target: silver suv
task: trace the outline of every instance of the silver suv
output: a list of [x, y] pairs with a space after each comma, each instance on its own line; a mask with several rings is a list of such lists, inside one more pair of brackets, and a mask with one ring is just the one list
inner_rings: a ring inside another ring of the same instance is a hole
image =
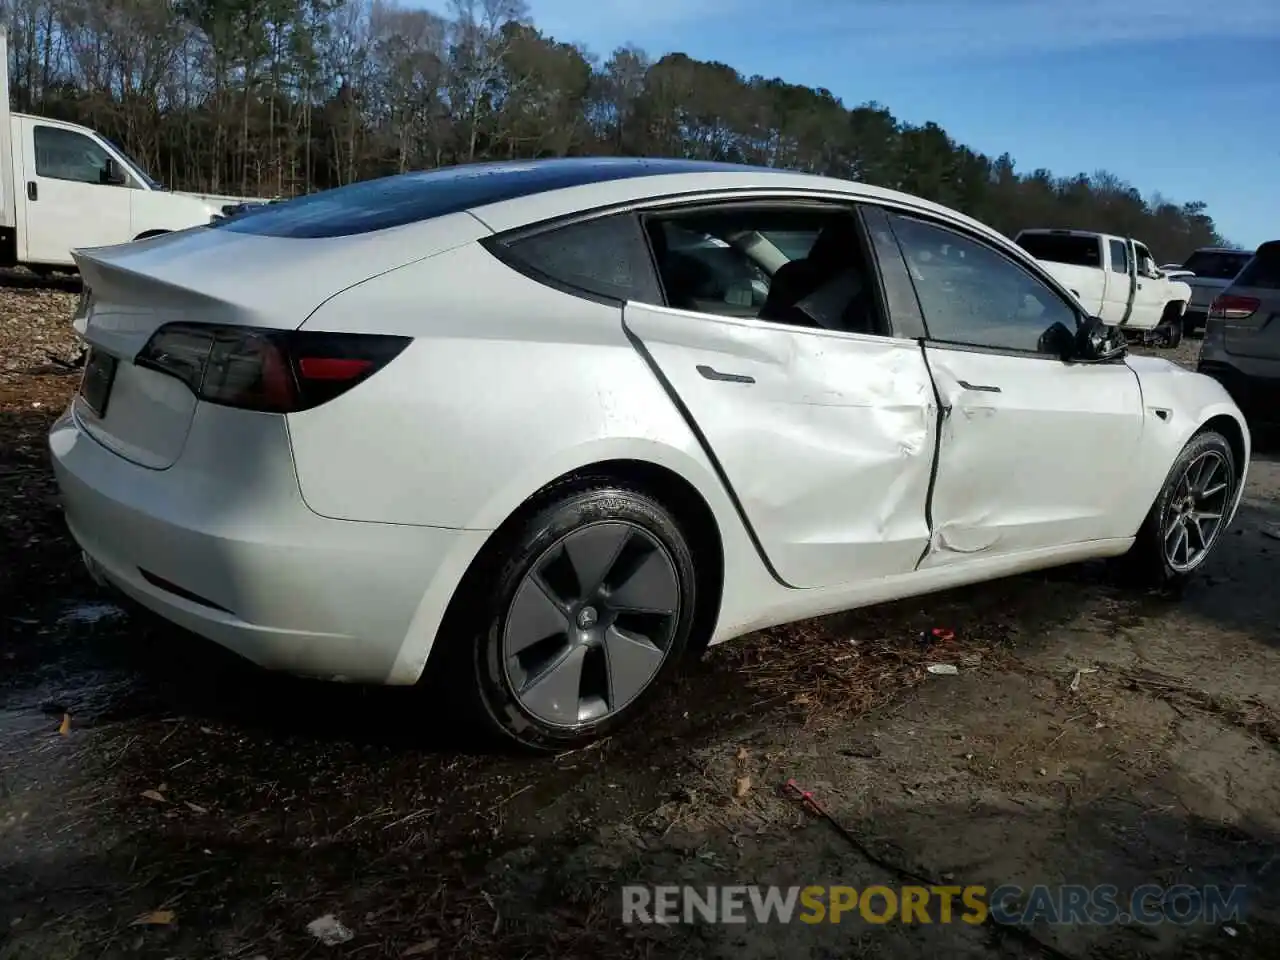
[[1197, 370], [1221, 382], [1248, 418], [1254, 422], [1274, 424], [1280, 422], [1280, 239], [1262, 244], [1240, 272], [1213, 301], [1209, 310]]
[[1192, 295], [1183, 316], [1183, 334], [1189, 337], [1205, 325], [1206, 317], [1213, 299], [1229, 285], [1251, 258], [1251, 254], [1244, 250], [1208, 247], [1198, 249], [1177, 269], [1188, 271], [1194, 275], [1178, 277], [1191, 287]]

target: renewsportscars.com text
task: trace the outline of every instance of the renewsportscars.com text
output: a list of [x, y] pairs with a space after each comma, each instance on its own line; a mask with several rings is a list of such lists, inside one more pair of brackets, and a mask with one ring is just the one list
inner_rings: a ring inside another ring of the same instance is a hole
[[871, 886], [861, 889], [849, 886], [647, 886], [635, 885], [622, 887], [622, 920], [626, 923], [686, 924], [701, 923], [839, 923], [844, 922], [924, 924], [966, 923], [975, 926], [989, 921], [1005, 925], [1050, 924], [1217, 924], [1241, 920], [1247, 894], [1246, 887], [1140, 886], [1125, 894], [1115, 885], [1001, 886], [989, 890], [984, 886]]

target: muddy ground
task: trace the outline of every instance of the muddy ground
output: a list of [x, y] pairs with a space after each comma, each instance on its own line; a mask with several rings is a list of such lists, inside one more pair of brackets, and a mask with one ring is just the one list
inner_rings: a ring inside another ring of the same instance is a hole
[[[1280, 457], [1256, 456], [1242, 513], [1206, 570], [1179, 600], [1124, 590], [1093, 565], [1028, 576], [759, 634], [713, 651], [648, 718], [624, 735], [579, 753], [543, 760], [482, 752], [413, 691], [346, 688], [265, 675], [198, 639], [141, 615], [124, 613], [83, 574], [63, 528], [43, 446], [46, 428], [75, 386], [69, 319], [75, 292], [9, 280], [0, 300], [0, 958], [583, 957], [1055, 957], [1276, 957], [1280, 923], [1280, 596], [1274, 571], [1280, 543], [1266, 532], [1280, 517]], [[950, 884], [1245, 884], [1250, 896], [1241, 919], [1214, 925], [869, 925], [624, 926], [620, 921], [622, 884], [899, 884], [923, 881]], [[852, 841], [778, 792], [789, 777], [811, 789], [852, 834]], [[308, 923], [331, 913], [353, 936], [329, 947], [307, 931]], [[926, 646], [919, 635], [933, 626], [954, 630], [955, 639]], [[929, 675], [928, 663], [955, 663], [956, 676]], [[1193, 361], [1196, 341], [1177, 354]]]

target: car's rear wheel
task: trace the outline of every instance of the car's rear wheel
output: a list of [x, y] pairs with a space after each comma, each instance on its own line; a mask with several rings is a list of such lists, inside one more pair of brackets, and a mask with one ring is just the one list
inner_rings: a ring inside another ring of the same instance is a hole
[[472, 635], [467, 682], [484, 717], [501, 733], [527, 747], [546, 750], [568, 749], [601, 737], [636, 715], [674, 670], [687, 645], [694, 618], [696, 579], [694, 557], [678, 521], [660, 501], [644, 492], [608, 480], [569, 486], [515, 525], [496, 546], [479, 630]]
[[1172, 585], [1186, 579], [1203, 564], [1221, 537], [1235, 497], [1238, 480], [1234, 454], [1228, 441], [1219, 433], [1209, 430], [1195, 435], [1177, 458], [1129, 553], [1123, 559], [1123, 569], [1146, 585]]
[[1157, 328], [1157, 332], [1162, 335], [1165, 347], [1174, 348], [1180, 345], [1183, 335], [1183, 320], [1178, 303], [1170, 303], [1165, 308], [1161, 322]]

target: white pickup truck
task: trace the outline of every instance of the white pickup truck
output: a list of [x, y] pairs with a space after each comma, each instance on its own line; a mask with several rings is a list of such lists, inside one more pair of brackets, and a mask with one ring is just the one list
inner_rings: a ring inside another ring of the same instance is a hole
[[258, 199], [167, 191], [117, 145], [93, 130], [70, 123], [10, 112], [6, 30], [0, 25], [0, 266], [27, 265], [40, 274], [55, 269], [74, 269], [72, 249], [116, 244], [209, 223], [245, 203], [259, 203]]
[[1121, 330], [1139, 332], [1146, 338], [1156, 337], [1169, 346], [1176, 346], [1182, 338], [1182, 316], [1191, 297], [1190, 285], [1159, 270], [1146, 246], [1132, 239], [1085, 231], [1049, 229], [1027, 229], [1014, 237], [1017, 244], [1044, 265], [1047, 270], [1076, 295], [1088, 313]]

